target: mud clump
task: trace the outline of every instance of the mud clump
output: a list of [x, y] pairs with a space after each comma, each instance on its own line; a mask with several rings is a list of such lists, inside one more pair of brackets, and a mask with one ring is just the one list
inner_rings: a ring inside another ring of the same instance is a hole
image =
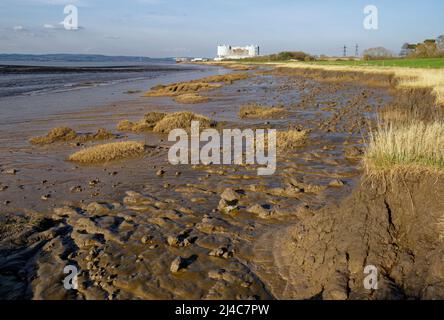
[[207, 91], [219, 88], [224, 84], [232, 84], [234, 81], [241, 80], [248, 78], [248, 74], [238, 73], [231, 74], [212, 76], [197, 80], [187, 82], [168, 84], [170, 85], [159, 85], [152, 88], [144, 95], [147, 97], [178, 96], [190, 93], [196, 93], [202, 91]]
[[250, 118], [251, 119], [265, 119], [282, 117], [285, 113], [286, 112], [284, 108], [282, 107], [272, 107], [262, 106], [255, 104], [249, 104], [251, 105], [246, 105], [241, 107], [239, 113], [239, 117], [242, 119]]
[[202, 96], [194, 93], [190, 93], [186, 94], [180, 95], [174, 98], [174, 102], [175, 100], [177, 103], [188, 104], [194, 104], [205, 103], [211, 100], [207, 97]]
[[216, 122], [204, 116], [190, 112], [177, 112], [175, 113], [167, 114], [163, 119], [156, 123], [153, 129], [153, 132], [160, 133], [168, 133], [174, 129], [183, 129], [189, 131], [191, 126], [191, 121], [198, 121], [201, 128], [208, 128], [216, 126]]
[[127, 141], [125, 142], [119, 142], [93, 146], [77, 152], [68, 157], [69, 162], [70, 161], [88, 164], [103, 163], [111, 161], [134, 157], [142, 155], [145, 151], [145, 146], [142, 142]]
[[112, 139], [117, 136], [109, 132], [105, 129], [101, 128], [94, 134], [79, 134], [71, 128], [67, 127], [58, 127], [51, 130], [47, 135], [38, 137], [34, 137], [29, 140], [31, 144], [42, 145], [46, 145], [58, 142], [66, 142], [83, 143], [91, 141], [95, 141]]

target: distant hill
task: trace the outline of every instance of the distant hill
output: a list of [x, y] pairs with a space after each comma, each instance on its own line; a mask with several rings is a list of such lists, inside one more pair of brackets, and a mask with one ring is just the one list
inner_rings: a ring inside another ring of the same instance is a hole
[[59, 61], [62, 62], [142, 62], [165, 61], [170, 61], [174, 58], [166, 58], [158, 59], [146, 57], [128, 56], [113, 56], [101, 55], [79, 54], [45, 54], [41, 55], [27, 54], [0, 54], [0, 61], [26, 61], [49, 62], [55, 62]]

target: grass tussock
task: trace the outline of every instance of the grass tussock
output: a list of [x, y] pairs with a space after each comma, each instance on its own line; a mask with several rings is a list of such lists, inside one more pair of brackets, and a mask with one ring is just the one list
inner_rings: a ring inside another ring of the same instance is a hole
[[156, 124], [158, 122], [163, 119], [166, 115], [166, 113], [156, 112], [150, 112], [145, 115], [144, 118], [136, 122], [134, 122], [127, 120], [123, 120], [118, 123], [117, 128], [120, 131], [127, 132], [140, 133], [152, 130]]
[[401, 123], [395, 124], [392, 123], [384, 125], [380, 125], [376, 131], [371, 135], [368, 148], [364, 157], [365, 165], [370, 172], [373, 170], [390, 170], [401, 167], [418, 167], [442, 170], [444, 169], [444, 122], [425, 123], [418, 121], [412, 121], [406, 125]]
[[90, 141], [108, 140], [117, 137], [115, 135], [102, 128], [98, 129], [97, 133], [91, 134], [79, 134], [71, 128], [67, 127], [56, 127], [49, 132], [45, 136], [35, 137], [29, 140], [31, 144], [45, 145], [54, 143], [59, 142], [63, 142], [84, 143]]
[[68, 159], [70, 161], [87, 164], [92, 164], [103, 163], [111, 161], [118, 160], [135, 157], [142, 155], [145, 151], [145, 147], [143, 143], [139, 142], [129, 141], [124, 142], [118, 142], [94, 146], [85, 149], [77, 152], [71, 155]]
[[280, 151], [283, 151], [299, 147], [304, 144], [308, 136], [308, 132], [307, 130], [303, 130], [291, 129], [292, 130], [284, 131], [278, 131], [276, 137], [276, 142], [277, 146]]
[[205, 103], [209, 101], [210, 99], [207, 97], [202, 96], [195, 93], [188, 93], [186, 94], [180, 95], [174, 98], [174, 99], [177, 103], [188, 104], [194, 104]]
[[187, 82], [183, 83], [176, 83], [169, 85], [161, 85], [154, 87], [148, 92], [144, 95], [147, 97], [175, 96], [184, 94], [189, 93], [212, 90], [221, 87], [222, 85], [217, 83], [197, 82]]
[[285, 109], [282, 107], [272, 107], [262, 106], [255, 104], [249, 104], [251, 105], [246, 105], [241, 107], [239, 113], [239, 117], [242, 119], [250, 118], [251, 119], [263, 119], [274, 118], [282, 116], [285, 112]]
[[170, 96], [174, 97], [190, 93], [195, 93], [203, 91], [207, 91], [219, 88], [224, 84], [231, 84], [235, 81], [246, 79], [250, 76], [245, 73], [231, 73], [233, 74], [219, 75], [206, 77], [202, 79], [179, 83], [175, 83], [167, 85], [159, 85], [154, 87], [144, 95], [147, 97], [155, 97]]
[[192, 121], [199, 121], [201, 130], [202, 129], [216, 126], [216, 122], [204, 116], [190, 112], [184, 111], [186, 112], [177, 112], [168, 114], [153, 127], [153, 132], [160, 133], [168, 133], [174, 129], [184, 129], [188, 131], [190, 130]]

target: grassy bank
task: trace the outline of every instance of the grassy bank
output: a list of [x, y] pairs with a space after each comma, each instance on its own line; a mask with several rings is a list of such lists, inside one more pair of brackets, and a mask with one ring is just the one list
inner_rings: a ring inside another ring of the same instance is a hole
[[324, 65], [356, 66], [384, 67], [391, 67], [414, 68], [444, 68], [444, 58], [425, 58], [423, 59], [399, 59], [377, 60], [372, 60], [366, 61], [362, 60], [356, 61], [347, 60], [333, 61], [321, 61], [307, 62], [307, 64]]
[[[427, 119], [419, 117], [420, 112], [410, 112], [421, 109], [432, 111], [444, 108], [444, 70], [438, 69], [392, 67], [326, 64], [317, 63], [289, 62], [272, 64], [278, 67], [300, 69], [302, 74], [318, 74], [324, 79], [328, 74], [342, 81], [347, 81], [346, 74], [362, 73], [365, 77], [378, 79], [378, 76], [383, 75], [394, 77], [395, 81], [386, 84], [394, 87], [399, 91], [394, 100], [384, 111], [393, 113], [392, 119], [385, 118], [374, 132], [370, 133], [370, 139], [364, 158], [364, 162], [369, 172], [392, 170], [397, 167], [409, 171], [414, 167], [419, 167], [444, 172], [444, 120], [439, 112], [428, 112], [433, 115]], [[393, 115], [401, 113], [403, 117]]]

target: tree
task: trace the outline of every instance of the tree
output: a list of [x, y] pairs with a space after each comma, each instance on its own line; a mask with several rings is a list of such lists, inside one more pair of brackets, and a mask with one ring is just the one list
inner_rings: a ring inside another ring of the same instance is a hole
[[389, 59], [393, 57], [393, 53], [389, 50], [383, 47], [377, 47], [375, 48], [370, 48], [365, 50], [363, 54], [365, 60], [385, 59]]

